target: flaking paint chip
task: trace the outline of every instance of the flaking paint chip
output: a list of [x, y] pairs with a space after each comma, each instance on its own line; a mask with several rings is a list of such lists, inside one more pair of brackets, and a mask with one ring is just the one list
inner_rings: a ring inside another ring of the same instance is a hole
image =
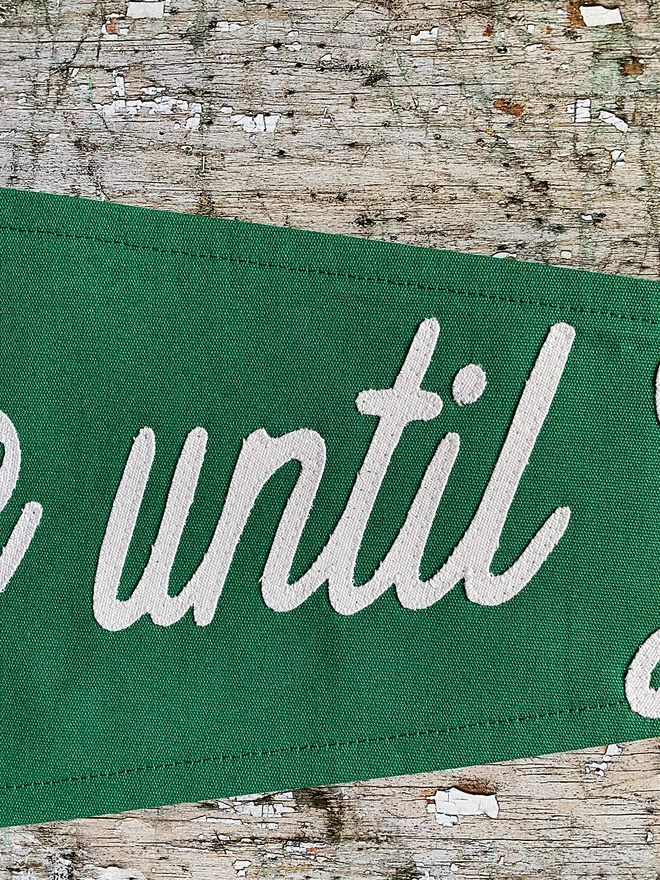
[[246, 133], [267, 133], [274, 132], [280, 118], [280, 114], [266, 114], [260, 113], [254, 116], [242, 114], [235, 114], [230, 117], [231, 121], [235, 126], [242, 127]]
[[427, 30], [422, 29], [416, 33], [410, 35], [410, 43], [413, 44], [419, 43], [423, 41], [434, 41], [438, 38], [439, 32], [439, 26], [435, 26]]
[[625, 151], [618, 149], [614, 149], [610, 151], [612, 163], [612, 168], [615, 168], [625, 164]]
[[613, 126], [619, 131], [626, 134], [630, 126], [627, 122], [609, 111], [601, 110], [598, 117], [600, 121]]
[[164, 18], [164, 4], [163, 0], [131, 0], [128, 4], [126, 15], [129, 18]]
[[572, 113], [574, 123], [585, 123], [591, 121], [591, 99], [587, 98], [582, 99], [578, 99], [573, 103], [567, 105], [567, 112]]
[[603, 26], [614, 25], [623, 23], [621, 12], [619, 7], [609, 8], [599, 5], [591, 6], [580, 6], [580, 13], [584, 22], [587, 27]]
[[499, 814], [499, 804], [495, 795], [472, 794], [453, 787], [446, 791], [437, 790], [432, 801], [428, 807], [428, 811], [434, 813], [438, 824], [449, 826], [457, 824], [460, 817], [471, 816], [485, 816], [495, 820]]

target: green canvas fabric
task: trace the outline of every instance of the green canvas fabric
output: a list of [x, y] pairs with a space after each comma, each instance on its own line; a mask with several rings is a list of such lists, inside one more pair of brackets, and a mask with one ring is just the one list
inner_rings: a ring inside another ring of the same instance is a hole
[[[624, 688], [625, 674], [639, 646], [660, 626], [660, 431], [653, 394], [660, 353], [660, 287], [652, 282], [329, 235], [7, 190], [0, 190], [0, 408], [16, 427], [22, 454], [18, 483], [0, 517], [0, 543], [5, 544], [26, 503], [36, 500], [44, 510], [32, 540], [0, 598], [0, 825], [76, 817], [163, 804], [453, 767], [659, 735], [660, 723], [631, 710]], [[357, 411], [356, 398], [364, 390], [392, 388], [421, 323], [436, 318], [440, 335], [421, 387], [441, 396], [441, 414], [406, 426], [378, 493], [358, 554], [354, 583], [368, 581], [396, 538], [435, 450], [448, 431], [460, 435], [460, 448], [426, 545], [420, 572], [427, 579], [441, 567], [470, 525], [501, 452], [513, 416], [551, 326], [563, 321], [576, 330], [572, 350], [509, 511], [492, 568], [497, 575], [513, 563], [556, 508], [571, 508], [567, 530], [527, 585], [509, 600], [491, 607], [470, 601], [461, 582], [427, 609], [404, 608], [393, 588], [353, 615], [336, 612], [324, 586], [291, 611], [274, 611], [263, 599], [259, 582], [283, 511], [301, 470], [294, 461], [277, 470], [260, 492], [239, 543], [211, 622], [198, 626], [190, 611], [170, 626], [156, 625], [147, 613], [122, 630], [108, 631], [93, 616], [96, 571], [109, 517], [135, 436], [146, 426], [154, 432], [156, 453], [121, 579], [119, 599], [128, 600], [148, 561], [185, 439], [198, 425], [208, 433], [207, 451], [171, 573], [170, 596], [182, 590], [207, 553], [245, 438], [262, 428], [273, 438], [306, 428], [325, 440], [326, 467], [293, 562], [292, 580], [306, 572], [336, 527], [373, 437], [378, 419]], [[488, 384], [477, 402], [459, 406], [451, 393], [455, 375], [467, 364], [481, 365]]]

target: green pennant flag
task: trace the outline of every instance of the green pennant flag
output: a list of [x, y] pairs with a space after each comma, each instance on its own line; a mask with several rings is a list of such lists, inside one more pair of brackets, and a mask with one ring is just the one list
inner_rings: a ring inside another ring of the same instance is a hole
[[0, 825], [59, 819], [185, 801], [460, 766], [660, 734], [660, 503], [660, 287], [652, 282], [272, 227], [0, 190], [0, 548]]

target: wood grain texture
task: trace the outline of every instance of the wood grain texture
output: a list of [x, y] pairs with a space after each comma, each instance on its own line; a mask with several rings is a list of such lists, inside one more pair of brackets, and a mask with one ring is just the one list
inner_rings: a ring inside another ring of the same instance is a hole
[[[660, 8], [654, 0], [620, 0], [623, 24], [586, 28], [576, 0], [428, 0], [225, 0], [166, 0], [164, 9], [116, 0], [4, 0], [0, 8], [0, 184], [150, 206], [555, 263], [658, 279], [660, 272], [658, 219]], [[624, 745], [622, 753], [604, 756], [605, 748], [483, 767], [281, 794], [188, 805], [0, 831], [0, 879], [125, 880], [132, 878], [362, 878], [632, 878], [660, 878], [660, 741]], [[498, 817], [463, 816], [453, 825], [439, 824], [433, 796], [452, 787], [497, 799]]]
[[[2, 0], [0, 34], [0, 183], [165, 208], [487, 253], [507, 252], [523, 258], [653, 277], [658, 277], [659, 63], [660, 9], [654, 1], [626, 0], [622, 25], [585, 28], [575, 0], [564, 7], [561, 0], [414, 0], [225, 0], [170, 0], [163, 18], [128, 19], [123, 0]], [[577, 122], [568, 105], [589, 100], [591, 122]], [[275, 131], [247, 132], [257, 114], [267, 115]], [[629, 126], [626, 134], [597, 117], [607, 111]]]
[[[114, 816], [11, 829], [0, 833], [0, 878], [64, 880], [147, 880], [151, 877], [204, 880], [238, 880], [242, 878], [386, 878], [390, 880], [517, 878], [615, 878], [656, 880], [660, 867], [660, 747], [655, 740], [623, 746], [623, 752], [599, 769], [605, 749], [569, 753], [481, 767], [248, 798], [231, 799], [132, 812]], [[500, 811], [497, 817], [465, 816], [452, 826], [439, 825], [433, 804], [434, 793], [454, 786], [471, 793], [494, 794]]]

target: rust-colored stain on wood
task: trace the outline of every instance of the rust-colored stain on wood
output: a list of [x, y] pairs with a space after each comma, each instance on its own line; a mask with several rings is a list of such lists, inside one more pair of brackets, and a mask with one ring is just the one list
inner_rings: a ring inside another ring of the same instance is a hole
[[581, 14], [580, 9], [580, 5], [591, 5], [585, 3], [580, 0], [568, 0], [567, 8], [568, 16], [567, 23], [569, 28], [573, 29], [585, 27], [584, 21]]
[[118, 33], [118, 16], [110, 16], [106, 22], [105, 29], [107, 34], [116, 36]]
[[498, 98], [493, 101], [493, 105], [495, 109], [509, 115], [519, 118], [525, 110], [522, 104], [503, 98]]
[[641, 76], [644, 72], [644, 65], [640, 59], [635, 57], [631, 57], [626, 59], [621, 59], [619, 63], [619, 69], [623, 76]]

